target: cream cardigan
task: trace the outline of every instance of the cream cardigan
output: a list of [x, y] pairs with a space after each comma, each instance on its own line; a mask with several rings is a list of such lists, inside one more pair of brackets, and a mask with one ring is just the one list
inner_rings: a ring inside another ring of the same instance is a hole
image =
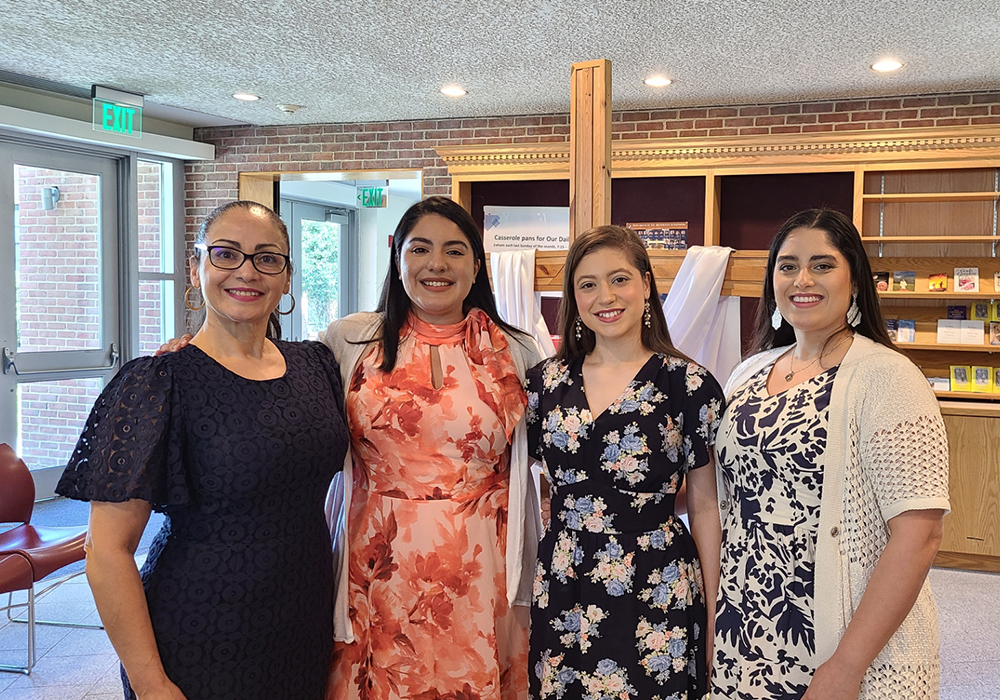
[[[542, 533], [539, 499], [530, 471], [531, 461], [528, 454], [525, 420], [523, 415], [512, 434], [506, 560], [508, 604], [530, 606], [538, 543]], [[342, 473], [334, 479], [327, 497], [326, 511], [334, 547], [335, 595], [334, 612], [334, 640], [342, 642], [355, 642], [349, 614], [348, 594], [347, 531], [347, 515], [350, 508], [352, 480], [352, 458], [349, 450]], [[376, 313], [357, 313], [333, 322], [320, 338], [333, 352], [339, 364], [345, 396], [345, 417], [347, 391], [358, 363], [371, 345], [362, 342], [378, 336], [383, 317]], [[519, 378], [523, 384], [526, 371], [541, 360], [533, 342], [528, 338], [515, 338], [505, 333]]]
[[[888, 520], [909, 510], [948, 509], [948, 446], [937, 400], [921, 372], [904, 356], [857, 334], [835, 377], [830, 401], [827, 448], [823, 457], [823, 483], [816, 550], [814, 613], [817, 665], [831, 658], [861, 599], [874, 568], [889, 539]], [[939, 638], [936, 607], [926, 579], [911, 611], [866, 672], [859, 699], [937, 699], [939, 680]], [[767, 350], [746, 360], [734, 370], [724, 390], [727, 397], [789, 348]], [[733, 505], [720, 469], [718, 476], [720, 507], [724, 512]]]

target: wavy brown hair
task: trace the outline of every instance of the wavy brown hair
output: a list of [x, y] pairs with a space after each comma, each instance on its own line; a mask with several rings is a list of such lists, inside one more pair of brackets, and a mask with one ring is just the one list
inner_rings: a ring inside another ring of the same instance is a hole
[[636, 233], [618, 226], [608, 225], [589, 229], [575, 238], [568, 252], [563, 274], [563, 297], [560, 307], [558, 324], [562, 338], [560, 349], [556, 357], [562, 362], [571, 362], [592, 352], [596, 344], [595, 333], [581, 322], [581, 338], [576, 339], [576, 324], [579, 314], [574, 292], [574, 277], [581, 261], [590, 253], [605, 249], [619, 251], [643, 275], [649, 275], [650, 326], [641, 323], [641, 340], [643, 347], [650, 351], [690, 360], [672, 344], [660, 300], [655, 278], [646, 248]]

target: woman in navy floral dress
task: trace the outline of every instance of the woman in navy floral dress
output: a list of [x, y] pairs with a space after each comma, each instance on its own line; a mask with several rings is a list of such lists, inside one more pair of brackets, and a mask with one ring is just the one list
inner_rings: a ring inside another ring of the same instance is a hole
[[[646, 251], [636, 234], [611, 225], [590, 230], [576, 239], [567, 256], [560, 327], [564, 338], [560, 354], [532, 369], [527, 375], [529, 448], [545, 464], [552, 488], [552, 523], [540, 546], [533, 597], [529, 671], [532, 698], [680, 700], [706, 697], [721, 535], [711, 451], [723, 403], [720, 386], [705, 369], [683, 357], [670, 342]], [[691, 534], [674, 512], [674, 498], [687, 474]]]

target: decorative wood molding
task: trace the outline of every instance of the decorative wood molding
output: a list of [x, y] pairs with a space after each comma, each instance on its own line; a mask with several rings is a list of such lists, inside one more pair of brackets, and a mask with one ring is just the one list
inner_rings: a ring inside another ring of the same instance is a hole
[[531, 179], [531, 174], [569, 178], [570, 148], [568, 141], [541, 145], [501, 146], [492, 145], [439, 147], [435, 150], [448, 166], [450, 175], [487, 176], [478, 178], [472, 177], [467, 179], [498, 179], [496, 175], [516, 173], [520, 178]]
[[[870, 165], [874, 163], [932, 163], [1000, 160], [1000, 128], [992, 126], [804, 134], [789, 134], [633, 141], [618, 140], [612, 143], [612, 176], [648, 176], [664, 170], [715, 169], [718, 175], [728, 170], [752, 165], [757, 172], [821, 164], [840, 165]], [[570, 145], [563, 143], [498, 146], [491, 145], [440, 147], [437, 152], [449, 167], [450, 174], [468, 179], [508, 179], [512, 174], [523, 179], [569, 177]]]

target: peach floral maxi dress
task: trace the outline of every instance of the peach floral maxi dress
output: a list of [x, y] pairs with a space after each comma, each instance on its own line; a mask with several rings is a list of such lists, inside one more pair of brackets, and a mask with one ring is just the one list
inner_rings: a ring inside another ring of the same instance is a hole
[[[476, 308], [460, 324], [436, 327], [412, 316], [401, 332], [396, 367], [388, 374], [378, 369], [380, 355], [377, 345], [362, 358], [352, 377], [347, 402], [354, 463], [353, 494], [349, 514], [349, 605], [356, 642], [335, 644], [332, 695], [336, 699], [385, 700], [416, 698], [451, 700], [503, 700], [525, 697], [527, 690], [527, 610], [507, 608], [505, 555], [511, 435], [527, 403], [504, 334]], [[432, 347], [437, 346], [443, 372], [443, 386], [434, 389], [431, 373]]]

